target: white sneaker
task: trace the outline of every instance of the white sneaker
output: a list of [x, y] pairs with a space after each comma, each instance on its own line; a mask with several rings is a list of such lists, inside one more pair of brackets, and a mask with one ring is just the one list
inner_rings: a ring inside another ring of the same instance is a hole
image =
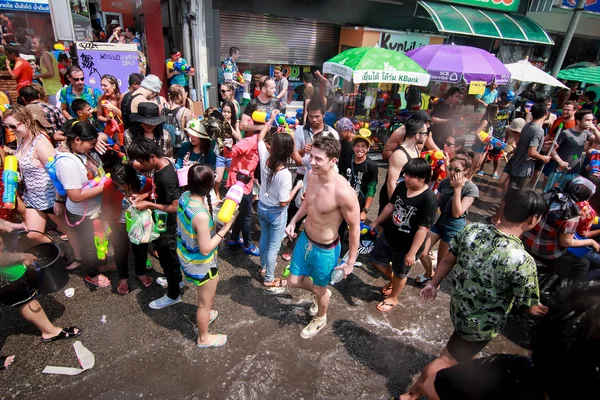
[[312, 337], [315, 335], [326, 326], [327, 318], [326, 316], [322, 317], [314, 317], [308, 325], [301, 331], [300, 335], [303, 339], [307, 339]]
[[149, 305], [150, 308], [156, 310], [163, 309], [170, 306], [178, 303], [181, 302], [181, 296], [179, 296], [175, 299], [171, 299], [165, 294], [164, 296], [156, 300], [152, 301]]
[[[157, 283], [164, 288], [168, 288], [168, 286], [167, 279], [164, 277], [158, 277], [156, 280]], [[179, 287], [180, 289], [184, 288], [185, 284], [182, 280], [180, 283], [179, 281]]]
[[[313, 303], [310, 308], [309, 311], [309, 315], [312, 316], [316, 316], [318, 312], [318, 303], [315, 295], [313, 293]], [[331, 297], [332, 293], [330, 289], [326, 289], [329, 297]]]

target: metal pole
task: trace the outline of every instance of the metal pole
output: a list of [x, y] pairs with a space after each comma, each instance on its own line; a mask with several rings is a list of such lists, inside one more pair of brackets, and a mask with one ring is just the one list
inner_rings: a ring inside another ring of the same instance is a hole
[[[195, 17], [191, 20], [192, 40], [192, 51], [194, 55], [194, 60], [196, 71], [195, 77], [194, 78], [196, 90], [200, 90], [201, 87], [205, 91], [203, 84], [208, 82], [208, 66], [206, 44], [206, 31], [205, 20], [206, 8], [203, 0], [193, 0], [190, 12]], [[208, 97], [202, 99], [205, 110], [209, 106], [208, 101]], [[197, 96], [201, 96], [199, 92]]]
[[[180, 11], [182, 27], [182, 40], [183, 54], [192, 60], [192, 66], [195, 61], [193, 58], [193, 56], [190, 44], [190, 40], [189, 17], [188, 18], [189, 11], [188, 4], [185, 0], [181, 4], [181, 9]], [[197, 100], [195, 93], [194, 84], [194, 79], [192, 78], [189, 83], [190, 83], [190, 95], [193, 101]]]
[[578, 0], [575, 8], [570, 22], [562, 42], [553, 66], [551, 74], [552, 76], [557, 77], [560, 70], [564, 61], [566, 54], [576, 29], [580, 18], [585, 6], [586, 0]]

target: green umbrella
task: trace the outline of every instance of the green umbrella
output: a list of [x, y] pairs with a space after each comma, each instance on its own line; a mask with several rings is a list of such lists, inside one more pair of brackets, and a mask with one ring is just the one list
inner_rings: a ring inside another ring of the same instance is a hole
[[592, 84], [600, 84], [600, 66], [593, 67], [579, 68], [564, 69], [559, 72], [558, 77], [560, 79], [575, 81]]
[[414, 61], [401, 52], [374, 47], [360, 47], [347, 50], [337, 55], [324, 63], [323, 70], [325, 73], [329, 73], [337, 75], [349, 81], [352, 80], [355, 84], [362, 83], [392, 83], [407, 84], [419, 86], [426, 86], [429, 82], [430, 76], [425, 69], [420, 66]]

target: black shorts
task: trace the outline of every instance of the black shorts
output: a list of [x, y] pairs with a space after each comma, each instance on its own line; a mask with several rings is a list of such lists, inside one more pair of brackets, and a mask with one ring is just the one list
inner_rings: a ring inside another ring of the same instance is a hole
[[504, 199], [506, 199], [508, 195], [516, 191], [519, 191], [525, 189], [525, 184], [529, 178], [530, 177], [521, 177], [513, 176], [511, 175], [509, 179], [508, 187], [504, 197]]
[[[49, 208], [44, 210], [37, 210], [45, 214], [55, 214], [53, 206]], [[34, 207], [26, 206], [27, 209], [34, 209]]]
[[[392, 265], [392, 270], [395, 276], [402, 278], [406, 278], [410, 271], [411, 267], [406, 265], [404, 260], [406, 255], [405, 253], [395, 250], [387, 241], [383, 232], [375, 241], [374, 249], [371, 255], [372, 262], [384, 266], [388, 265], [391, 261]], [[417, 255], [415, 259], [419, 260], [419, 255]]]
[[14, 307], [19, 307], [34, 299], [38, 295], [37, 288], [37, 283], [38, 281], [35, 276], [35, 271], [28, 270], [24, 276], [15, 281], [11, 282], [0, 276], [0, 304], [2, 304]]
[[484, 348], [486, 347], [490, 340], [474, 342], [469, 341], [462, 338], [454, 331], [446, 346], [447, 350], [454, 359], [461, 363], [470, 360], [478, 353]]

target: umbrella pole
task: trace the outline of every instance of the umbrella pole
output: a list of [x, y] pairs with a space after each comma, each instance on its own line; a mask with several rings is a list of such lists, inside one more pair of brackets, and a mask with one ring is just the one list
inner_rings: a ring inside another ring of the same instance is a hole
[[[551, 155], [555, 147], [558, 137], [558, 132], [555, 136], [555, 137], [549, 150], [548, 155], [552, 156]], [[542, 171], [540, 171], [537, 176], [533, 186], [534, 191], [536, 187], [542, 174]]]

